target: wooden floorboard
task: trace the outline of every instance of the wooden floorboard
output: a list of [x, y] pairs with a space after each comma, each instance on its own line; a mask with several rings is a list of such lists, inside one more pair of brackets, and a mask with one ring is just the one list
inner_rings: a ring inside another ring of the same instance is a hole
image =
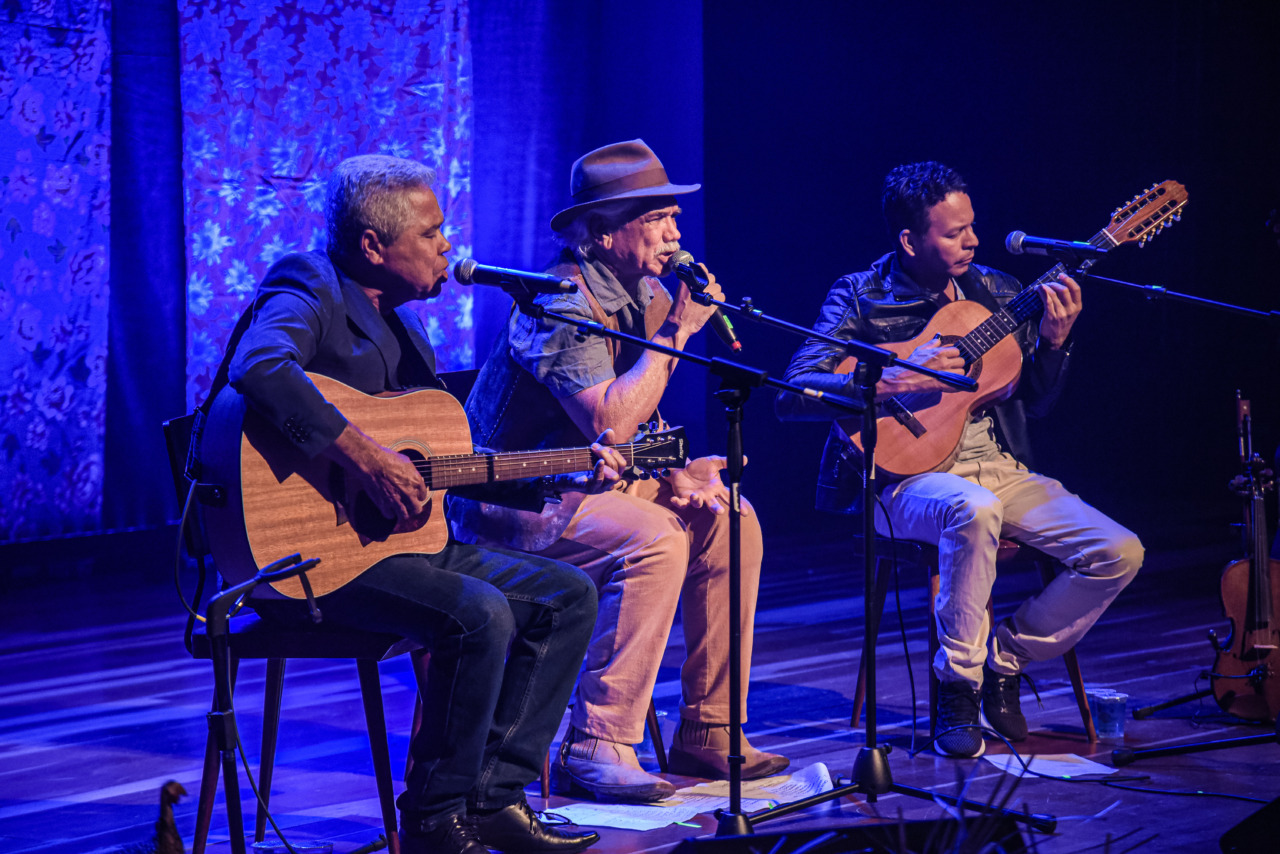
[[[176, 807], [177, 826], [190, 847], [211, 688], [209, 665], [189, 659], [181, 643], [183, 616], [165, 567], [146, 566], [123, 577], [80, 568], [26, 581], [8, 594], [0, 637], [0, 852], [108, 853], [151, 837], [159, 786], [178, 779], [191, 794]], [[798, 767], [820, 761], [847, 778], [868, 734], [848, 722], [862, 639], [862, 581], [845, 542], [776, 541], [767, 544], [747, 731], [755, 745], [782, 752]], [[1092, 851], [1216, 852], [1221, 834], [1280, 795], [1280, 745], [1267, 744], [1139, 761], [1121, 771], [1139, 791], [1092, 783], [1025, 778], [1018, 782], [1009, 806], [1057, 817], [1057, 831], [1026, 836], [1044, 854]], [[354, 667], [347, 662], [294, 662], [286, 676], [282, 733], [272, 800], [278, 821], [296, 839], [331, 839], [337, 852], [351, 851], [380, 834], [378, 810]], [[1232, 548], [1224, 546], [1148, 555], [1148, 565], [1078, 649], [1086, 683], [1128, 691], [1137, 707], [1195, 691], [1214, 662], [1206, 632], [1226, 629], [1217, 597], [1217, 577]], [[1014, 781], [984, 761], [960, 761], [909, 751], [913, 729], [919, 742], [927, 735], [926, 626], [922, 579], [903, 572], [901, 593], [906, 655], [891, 594], [877, 651], [879, 741], [893, 745], [888, 762], [895, 783], [985, 800]], [[1024, 704], [1034, 735], [1018, 749], [1029, 753], [1075, 753], [1108, 763], [1113, 743], [1088, 744], [1061, 661], [1033, 665], [1042, 705], [1024, 690]], [[878, 819], [935, 820], [946, 815], [933, 801], [888, 792], [874, 801], [859, 794], [758, 825], [759, 834], [871, 826]], [[1271, 732], [1225, 716], [1210, 698], [1163, 711], [1146, 720], [1128, 720], [1124, 745], [1140, 748]], [[404, 657], [381, 665], [394, 772], [401, 770], [414, 694], [408, 663]], [[694, 824], [641, 833], [603, 829], [597, 852], [667, 851], [685, 838], [715, 834], [716, 818], [702, 815]], [[237, 695], [239, 723], [251, 760], [256, 766], [264, 666], [248, 661], [241, 668]], [[670, 734], [677, 714], [682, 635], [676, 627], [655, 694]], [[997, 583], [996, 610], [1005, 613], [1039, 584], [1035, 578], [1009, 577]], [[209, 851], [228, 851], [226, 819], [220, 794]], [[532, 798], [535, 808], [562, 806], [566, 800]]]

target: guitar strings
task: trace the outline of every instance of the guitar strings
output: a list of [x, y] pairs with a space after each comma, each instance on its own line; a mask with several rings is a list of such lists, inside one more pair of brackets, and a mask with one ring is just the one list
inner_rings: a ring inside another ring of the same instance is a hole
[[[1068, 272], [1065, 265], [1059, 262], [1016, 295], [1000, 311], [993, 314], [955, 343], [969, 366], [977, 361], [981, 356], [1024, 322], [1033, 318], [1042, 307], [1042, 303], [1035, 289], [1039, 285], [1054, 281], [1061, 275]], [[1087, 242], [1099, 249], [1110, 243], [1105, 228]], [[1080, 271], [1086, 270], [1094, 263], [1094, 259], [1085, 259], [1079, 266]]]
[[[592, 457], [590, 449], [570, 449], [566, 448], [512, 453], [508, 455], [481, 455], [463, 454], [438, 456], [414, 461], [414, 465], [432, 490], [482, 482], [490, 479], [505, 480], [539, 476], [551, 468], [562, 472], [592, 469]], [[635, 465], [637, 444], [614, 445], [629, 465]]]

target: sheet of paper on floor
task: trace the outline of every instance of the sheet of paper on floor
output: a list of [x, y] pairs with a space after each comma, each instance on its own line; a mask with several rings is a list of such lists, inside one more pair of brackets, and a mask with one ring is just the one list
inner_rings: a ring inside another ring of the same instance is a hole
[[[680, 789], [674, 797], [655, 804], [637, 805], [594, 803], [574, 803], [549, 810], [580, 825], [645, 831], [692, 819], [698, 814], [729, 807], [729, 781], [717, 781]], [[791, 774], [743, 782], [741, 808], [746, 813], [833, 789], [828, 769], [821, 762]]]
[[[1056, 777], [1079, 777], [1089, 775], [1116, 773], [1116, 768], [1098, 763], [1073, 754], [1047, 754], [1021, 758], [1028, 763], [1029, 771]], [[984, 759], [1007, 773], [1022, 777], [1025, 772], [1018, 758], [1011, 754], [987, 754]]]

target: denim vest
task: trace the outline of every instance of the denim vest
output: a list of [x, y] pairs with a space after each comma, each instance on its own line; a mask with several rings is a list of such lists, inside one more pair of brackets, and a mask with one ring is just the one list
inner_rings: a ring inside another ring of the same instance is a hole
[[[592, 443], [596, 437], [584, 435], [549, 389], [513, 359], [511, 352], [508, 324], [498, 335], [493, 349], [481, 369], [465, 405], [474, 443], [497, 450], [518, 450], [582, 446]], [[589, 304], [595, 321], [616, 331], [618, 324], [615, 316], [606, 314], [591, 293], [580, 268], [570, 253], [566, 252], [547, 274], [575, 281]], [[645, 279], [644, 284], [654, 293], [645, 316], [646, 337], [651, 336], [665, 319], [670, 303], [657, 280]], [[610, 350], [617, 374], [625, 372], [638, 356], [635, 349], [610, 340]]]

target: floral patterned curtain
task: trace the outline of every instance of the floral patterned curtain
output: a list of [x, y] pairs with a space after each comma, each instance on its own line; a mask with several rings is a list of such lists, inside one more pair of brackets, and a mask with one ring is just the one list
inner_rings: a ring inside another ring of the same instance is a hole
[[0, 295], [0, 507], [0, 542], [97, 530], [101, 519], [107, 346], [110, 113], [110, 0], [24, 0], [7, 4], [0, 26]]
[[[195, 405], [206, 396], [231, 330], [270, 264], [288, 251], [324, 248], [323, 186], [334, 164], [359, 153], [386, 153], [420, 160], [438, 171], [436, 191], [446, 215], [446, 231], [457, 258], [470, 255], [471, 86], [466, 0], [301, 0], [283, 4], [268, 0], [230, 0], [216, 4], [180, 0], [186, 215], [188, 237], [188, 400]], [[419, 306], [444, 369], [473, 365], [472, 297], [454, 287], [428, 305]]]

